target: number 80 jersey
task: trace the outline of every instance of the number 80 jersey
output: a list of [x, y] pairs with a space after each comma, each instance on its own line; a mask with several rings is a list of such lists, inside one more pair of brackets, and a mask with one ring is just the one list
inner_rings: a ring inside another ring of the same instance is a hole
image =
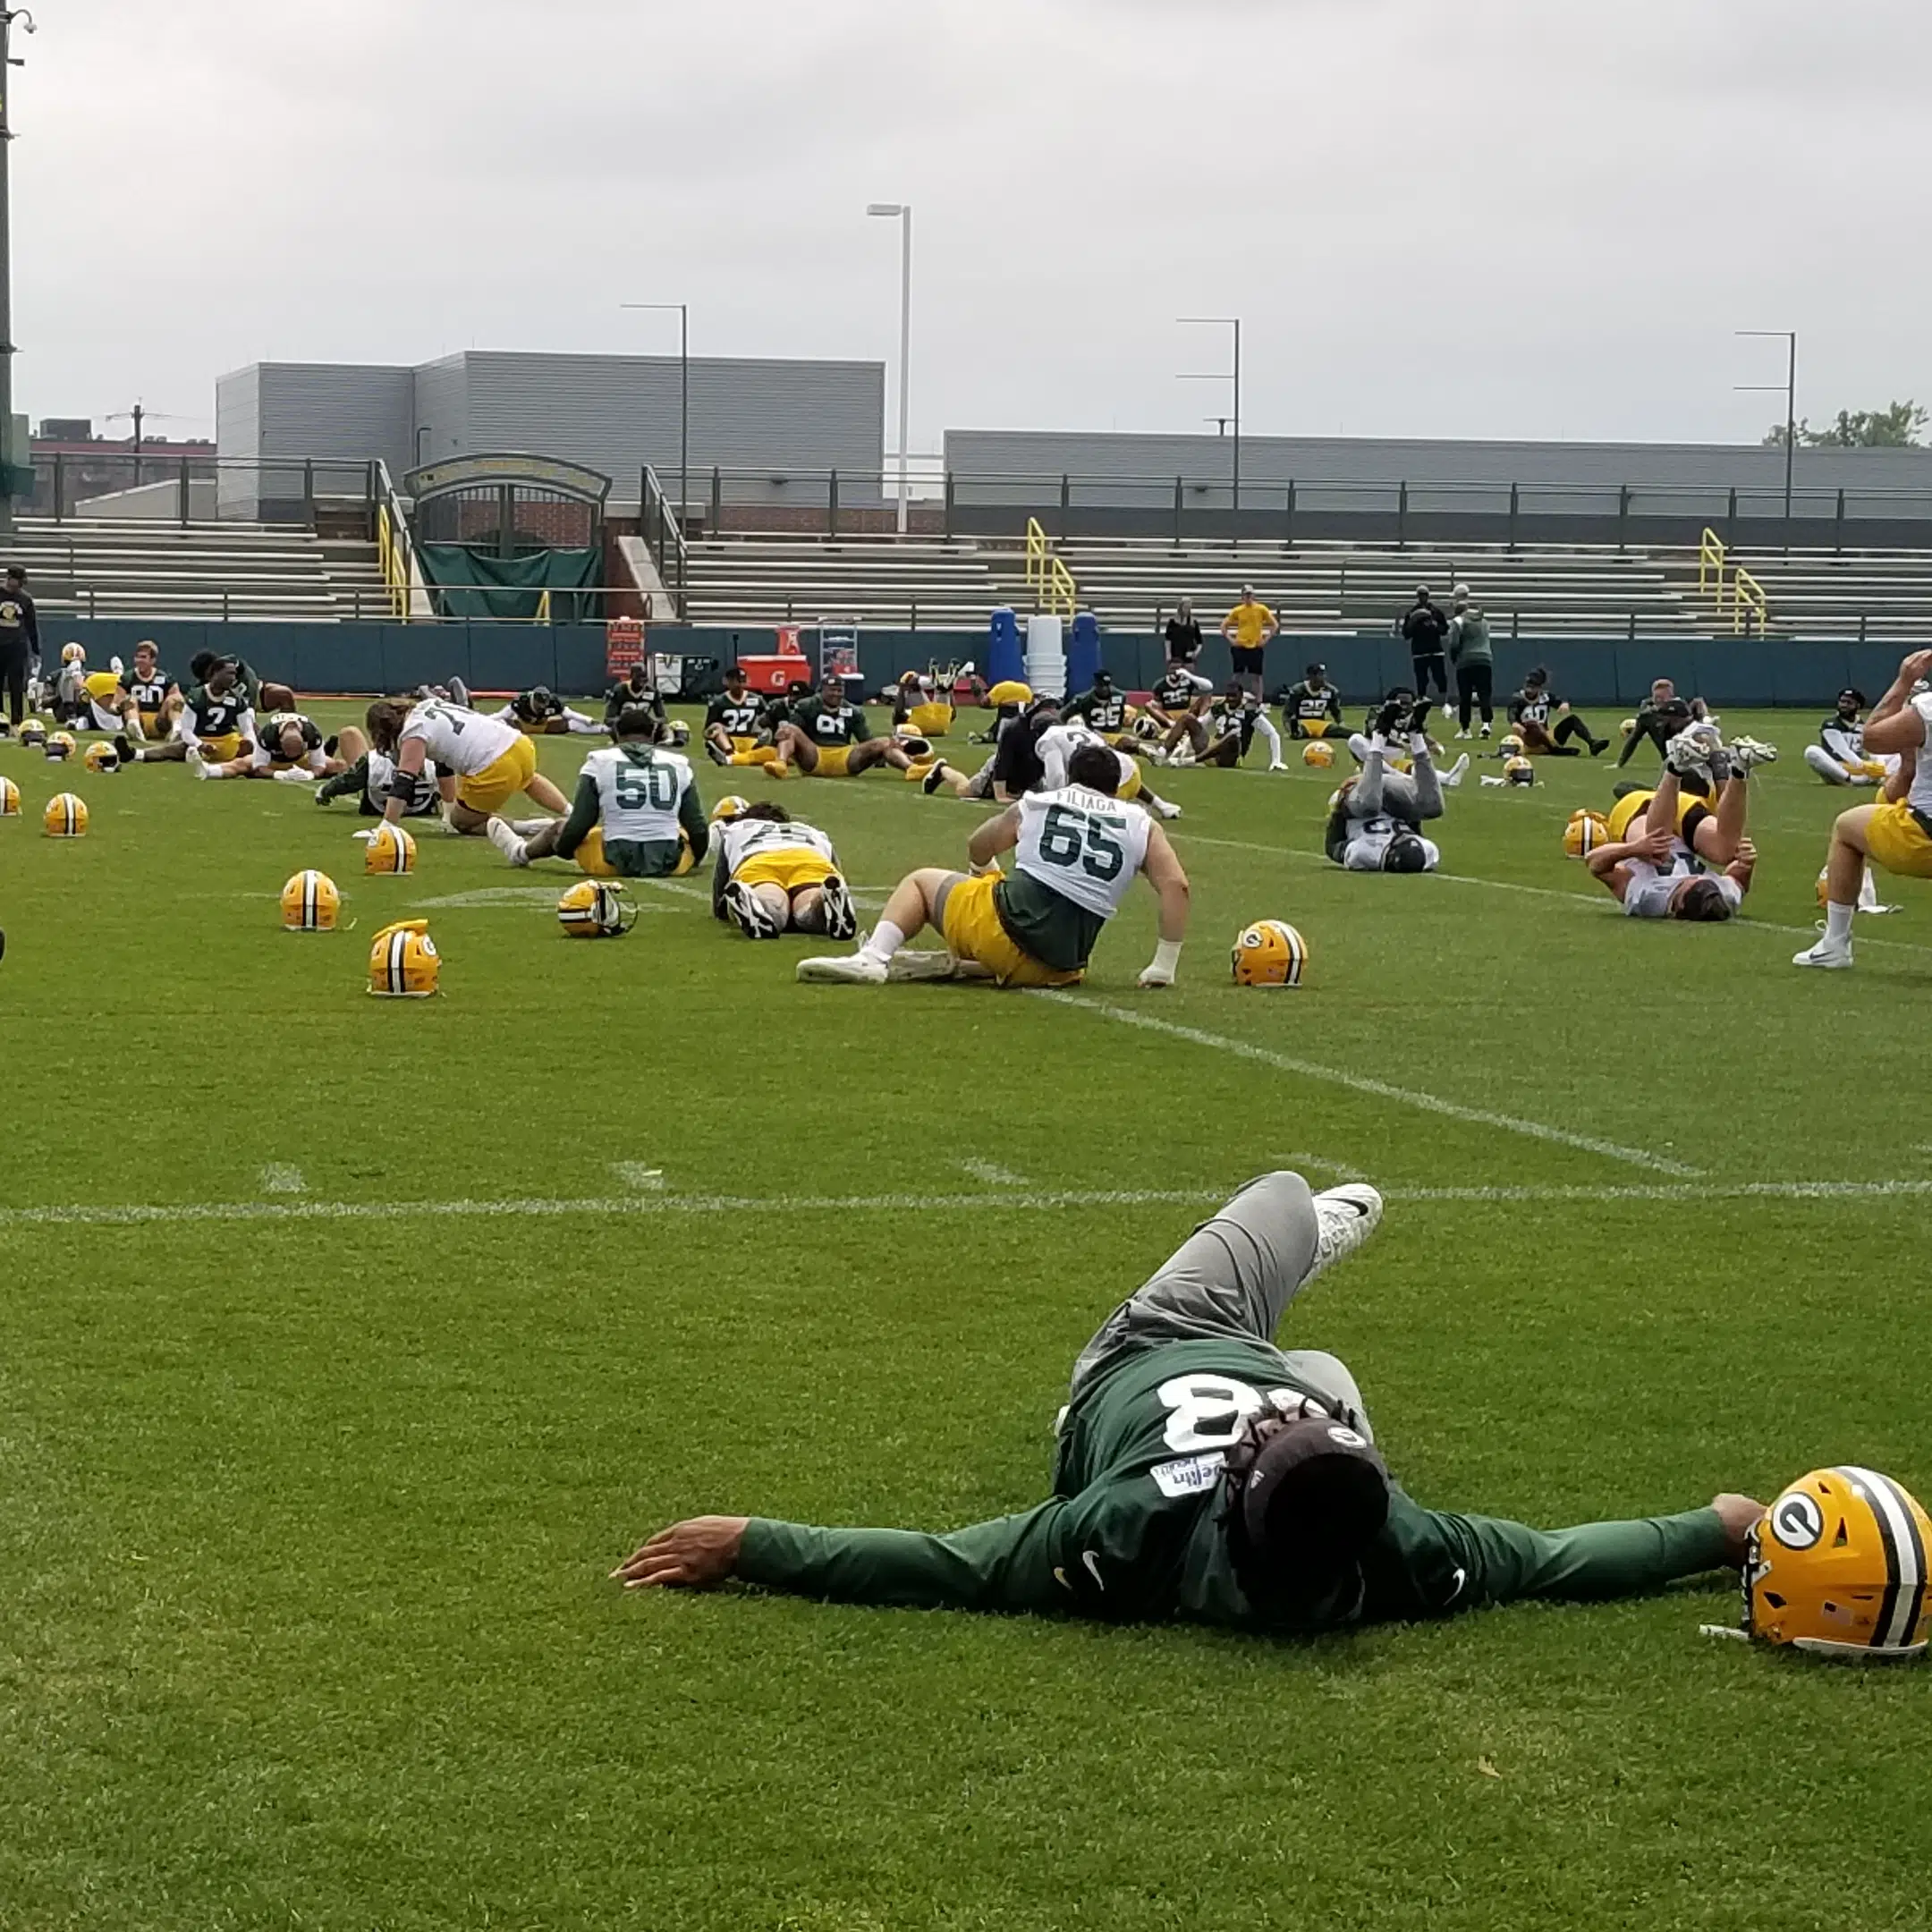
[[1019, 801], [1021, 822], [1016, 864], [1021, 873], [1104, 919], [1113, 917], [1144, 862], [1152, 822], [1140, 807], [1077, 785], [1060, 790], [1028, 794]]

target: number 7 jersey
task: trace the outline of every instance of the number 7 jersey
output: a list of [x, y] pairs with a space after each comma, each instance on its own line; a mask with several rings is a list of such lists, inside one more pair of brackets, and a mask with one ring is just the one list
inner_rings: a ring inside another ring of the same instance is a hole
[[1081, 787], [1069, 786], [1062, 790], [1025, 794], [1018, 802], [1021, 819], [1016, 860], [1018, 872], [1104, 920], [1114, 915], [1144, 863], [1152, 822], [1140, 807]]

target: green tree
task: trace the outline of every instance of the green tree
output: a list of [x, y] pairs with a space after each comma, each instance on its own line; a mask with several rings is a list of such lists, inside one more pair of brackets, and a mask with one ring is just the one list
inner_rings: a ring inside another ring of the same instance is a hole
[[[1921, 433], [1932, 420], [1932, 411], [1908, 399], [1894, 402], [1882, 410], [1852, 411], [1841, 411], [1833, 423], [1821, 429], [1813, 429], [1808, 419], [1801, 419], [1796, 428], [1799, 446], [1843, 448], [1922, 447]], [[1786, 436], [1785, 424], [1774, 424], [1762, 440], [1767, 446], [1783, 448]]]

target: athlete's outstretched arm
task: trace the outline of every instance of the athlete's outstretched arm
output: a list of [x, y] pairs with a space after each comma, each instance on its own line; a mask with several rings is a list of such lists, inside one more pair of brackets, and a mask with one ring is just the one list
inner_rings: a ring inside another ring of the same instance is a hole
[[1002, 812], [978, 827], [970, 838], [968, 850], [970, 861], [975, 868], [983, 869], [999, 853], [1013, 849], [1019, 839], [1021, 816], [1017, 807]]
[[1191, 902], [1191, 888], [1188, 877], [1160, 825], [1150, 826], [1142, 873], [1158, 898], [1158, 941], [1154, 959], [1140, 976], [1139, 984], [1145, 988], [1172, 985], [1176, 975], [1181, 945], [1184, 938]]

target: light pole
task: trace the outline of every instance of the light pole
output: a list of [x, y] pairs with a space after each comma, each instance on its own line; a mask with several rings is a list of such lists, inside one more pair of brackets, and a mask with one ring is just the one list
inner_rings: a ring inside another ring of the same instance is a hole
[[1787, 401], [1784, 491], [1784, 549], [1790, 549], [1793, 486], [1793, 468], [1796, 428], [1795, 402], [1796, 331], [1738, 330], [1733, 333], [1740, 337], [1786, 340], [1788, 348], [1787, 379], [1784, 385], [1736, 385], [1740, 391], [1775, 392], [1782, 386]]
[[907, 532], [909, 521], [909, 410], [912, 225], [912, 208], [910, 203], [876, 203], [868, 206], [868, 216], [899, 218], [901, 223], [902, 264], [901, 333], [898, 411], [899, 477], [897, 530], [902, 536]]
[[1234, 538], [1238, 543], [1241, 486], [1241, 322], [1238, 317], [1192, 317], [1177, 318], [1179, 324], [1229, 326], [1232, 331], [1232, 371], [1185, 374], [1179, 379], [1192, 380], [1231, 381], [1233, 395], [1232, 507], [1235, 521]]
[[5, 470], [4, 487], [0, 487], [0, 530], [10, 531], [14, 528], [12, 431], [13, 419], [12, 360], [16, 350], [12, 338], [9, 148], [13, 136], [11, 125], [11, 68], [23, 64], [11, 55], [10, 31], [17, 21], [30, 35], [37, 30], [33, 16], [27, 9], [11, 7], [0, 0], [0, 468]]
[[[681, 376], [679, 534], [682, 541], [689, 498], [689, 304], [665, 302], [632, 302], [620, 304], [623, 309], [677, 313], [680, 318], [680, 372]], [[645, 506], [640, 505], [640, 526]]]

